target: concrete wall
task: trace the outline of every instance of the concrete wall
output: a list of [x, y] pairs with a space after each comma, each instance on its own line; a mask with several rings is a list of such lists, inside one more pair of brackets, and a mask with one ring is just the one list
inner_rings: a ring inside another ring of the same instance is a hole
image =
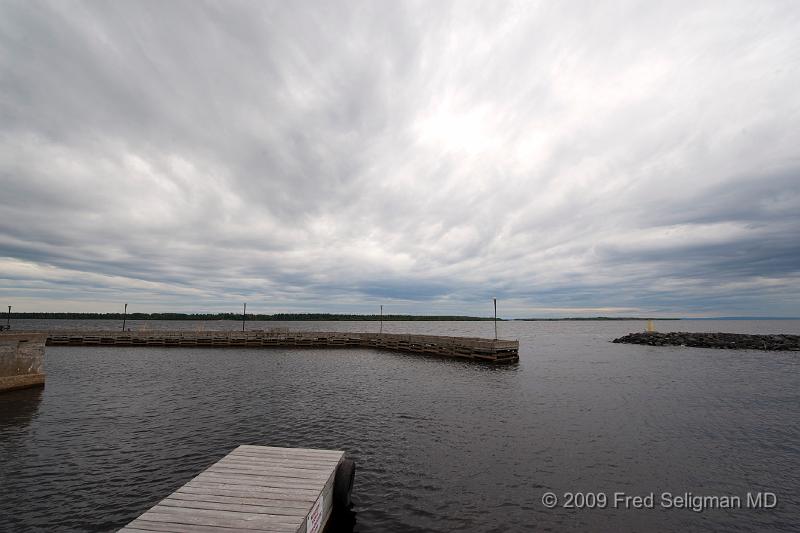
[[43, 333], [17, 333], [1, 332], [0, 337], [0, 392], [16, 389], [44, 385], [45, 380], [44, 367], [44, 357], [47, 334]]

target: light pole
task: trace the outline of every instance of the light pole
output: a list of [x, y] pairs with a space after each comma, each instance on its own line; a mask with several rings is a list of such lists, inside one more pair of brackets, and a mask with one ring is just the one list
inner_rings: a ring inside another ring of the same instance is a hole
[[243, 311], [242, 328], [243, 333], [245, 330], [246, 310], [246, 303], [244, 303]]
[[124, 307], [123, 322], [122, 326], [122, 330], [123, 332], [125, 331], [126, 319], [127, 308], [128, 304], [126, 303], [125, 302]]
[[494, 340], [497, 340], [497, 298], [493, 298], [494, 306], [494, 332], [495, 330]]
[[9, 304], [8, 309], [7, 324], [6, 329], [9, 330], [10, 330], [10, 319], [12, 306], [10, 305]]
[[382, 324], [383, 320], [382, 317], [383, 305], [380, 305], [380, 334], [382, 334]]

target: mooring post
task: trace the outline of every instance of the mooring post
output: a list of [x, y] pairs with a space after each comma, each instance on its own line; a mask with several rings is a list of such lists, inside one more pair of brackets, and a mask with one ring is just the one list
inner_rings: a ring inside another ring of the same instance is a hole
[[382, 334], [382, 317], [383, 305], [380, 305], [380, 334]]
[[245, 329], [246, 313], [246, 303], [244, 303], [243, 312], [242, 330], [244, 333]]
[[497, 331], [497, 297], [493, 298], [494, 306], [494, 330], [495, 334], [494, 336], [494, 340], [498, 340]]
[[125, 331], [126, 319], [127, 308], [128, 304], [126, 302], [124, 305], [123, 321], [122, 328], [123, 333]]

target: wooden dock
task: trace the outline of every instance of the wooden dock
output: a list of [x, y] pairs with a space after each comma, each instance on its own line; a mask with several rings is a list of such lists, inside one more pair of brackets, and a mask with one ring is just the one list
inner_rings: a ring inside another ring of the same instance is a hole
[[149, 330], [145, 331], [52, 331], [48, 333], [47, 345], [78, 346], [121, 346], [262, 347], [365, 347], [494, 363], [518, 363], [519, 342], [515, 340], [499, 340], [476, 338], [422, 335], [366, 333], [289, 331], [283, 330], [218, 331], [167, 331]]
[[323, 530], [331, 515], [334, 503], [334, 487], [337, 470], [345, 460], [343, 451], [241, 445], [119, 531], [126, 533], [174, 532], [179, 533], [252, 533], [256, 531], [303, 533], [317, 533]]

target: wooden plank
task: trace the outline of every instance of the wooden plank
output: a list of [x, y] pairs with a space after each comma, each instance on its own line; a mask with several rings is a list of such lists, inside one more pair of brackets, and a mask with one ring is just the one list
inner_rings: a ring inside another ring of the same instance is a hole
[[324, 457], [325, 456], [336, 456], [345, 453], [341, 450], [311, 449], [305, 448], [280, 447], [270, 446], [268, 447], [264, 446], [243, 444], [234, 449], [234, 451], [241, 450], [248, 450], [264, 454], [283, 453], [287, 453], [297, 455], [307, 455]]
[[258, 505], [266, 507], [278, 507], [289, 510], [296, 508], [306, 510], [308, 506], [307, 501], [292, 499], [272, 498], [236, 497], [211, 494], [198, 494], [177, 492], [169, 495], [168, 500], [180, 500], [189, 502], [208, 503], [216, 503], [238, 505]]
[[[288, 520], [279, 522], [266, 518], [253, 518], [237, 519], [230, 516], [217, 515], [218, 511], [205, 515], [200, 515], [198, 510], [188, 510], [184, 513], [163, 512], [163, 509], [158, 512], [149, 511], [139, 519], [150, 522], [162, 522], [176, 524], [227, 527], [265, 531], [291, 531], [299, 526], [296, 521]], [[137, 525], [135, 520], [132, 524]]]
[[198, 500], [188, 500], [177, 498], [170, 496], [159, 503], [158, 507], [175, 507], [185, 509], [193, 509], [229, 511], [233, 511], [239, 513], [254, 513], [275, 516], [285, 515], [305, 517], [308, 512], [307, 505], [303, 507], [290, 507], [281, 505], [282, 500], [275, 500], [272, 505], [266, 505], [262, 503], [252, 504], [236, 504], [228, 502], [223, 503]]
[[257, 467], [263, 464], [304, 469], [327, 469], [331, 464], [335, 464], [338, 460], [325, 460], [290, 458], [278, 457], [280, 458], [266, 458], [259, 456], [246, 456], [238, 454], [230, 454], [218, 462], [219, 465], [244, 465]]
[[234, 460], [239, 459], [247, 461], [256, 461], [260, 460], [272, 462], [281, 461], [297, 461], [323, 468], [327, 468], [329, 464], [336, 464], [344, 453], [340, 451], [337, 455], [323, 456], [306, 455], [279, 453], [269, 454], [262, 454], [244, 450], [233, 452], [224, 458], [227, 460]]
[[221, 466], [216, 465], [205, 472], [210, 473], [249, 476], [257, 475], [264, 476], [289, 477], [299, 479], [306, 479], [313, 480], [320, 479], [324, 482], [330, 473], [317, 469], [312, 470], [308, 469], [296, 469], [277, 467], [273, 467], [266, 465], [262, 467], [256, 466], [241, 466], [237, 467]]
[[240, 485], [249, 485], [259, 487], [273, 487], [308, 488], [312, 489], [319, 488], [327, 480], [327, 476], [320, 476], [313, 478], [301, 478], [295, 477], [290, 474], [271, 474], [261, 475], [256, 473], [248, 474], [235, 474], [227, 473], [205, 472], [202, 477], [202, 481], [207, 482], [222, 482]]
[[313, 468], [327, 468], [332, 464], [336, 464], [339, 460], [341, 456], [337, 456], [325, 458], [318, 458], [311, 456], [300, 456], [281, 454], [270, 455], [254, 454], [247, 452], [237, 452], [229, 455], [225, 460], [238, 461], [245, 461], [249, 463], [256, 464], [263, 462], [270, 463], [285, 462], [289, 463], [298, 462], [304, 463]]
[[204, 481], [217, 482], [222, 482], [235, 485], [258, 487], [295, 488], [318, 489], [322, 483], [315, 480], [307, 480], [290, 477], [266, 476], [249, 476], [245, 477], [233, 475], [219, 474], [205, 471], [202, 475]]
[[344, 453], [342, 450], [313, 450], [301, 448], [275, 448], [263, 446], [256, 446], [249, 444], [243, 444], [235, 448], [232, 453], [244, 452], [248, 452], [260, 455], [287, 455], [301, 457], [336, 457]]
[[167, 521], [182, 521], [189, 517], [200, 519], [204, 518], [240, 520], [267, 524], [292, 525], [298, 522], [292, 515], [283, 515], [271, 514], [263, 512], [254, 512], [251, 510], [240, 511], [240, 510], [214, 509], [203, 509], [189, 508], [177, 506], [169, 506], [158, 504], [143, 515], [141, 518], [153, 520], [152, 516], [157, 515], [165, 515], [173, 518]]
[[235, 460], [239, 459], [250, 462], [255, 462], [260, 460], [272, 462], [281, 461], [285, 461], [289, 462], [294, 461], [300, 462], [321, 467], [326, 467], [332, 463], [336, 463], [340, 458], [342, 454], [330, 456], [298, 455], [281, 453], [268, 454], [264, 454], [243, 450], [236, 450], [223, 459], [230, 460]]
[[272, 457], [276, 457], [320, 459], [337, 459], [343, 455], [344, 451], [328, 450], [322, 451], [318, 454], [308, 450], [295, 450], [283, 448], [275, 449], [260, 449], [255, 446], [243, 445], [234, 450], [233, 455], [240, 454], [249, 454], [255, 456]]
[[[187, 533], [253, 533], [254, 527], [241, 527], [231, 524], [226, 526], [204, 525], [154, 521], [138, 519], [130, 524], [134, 530], [144, 530], [150, 532]], [[296, 531], [290, 528], [275, 526], [269, 527], [256, 527], [255, 531], [260, 531], [274, 533], [287, 533]], [[120, 530], [120, 533], [129, 533], [128, 527]]]
[[[259, 462], [227, 461], [216, 463], [206, 471], [237, 473], [246, 474], [253, 472], [271, 473], [277, 475], [282, 473], [286, 473], [299, 477], [313, 477], [323, 474], [327, 474], [330, 470], [330, 468], [336, 465], [338, 461], [325, 464], [316, 465], [296, 466], [292, 464], [287, 465], [282, 459], [276, 462]], [[296, 462], [293, 464], [302, 464]]]
[[178, 490], [185, 491], [213, 490], [222, 495], [238, 495], [277, 494], [284, 494], [299, 498], [304, 497], [312, 498], [319, 492], [312, 489], [289, 488], [279, 487], [247, 486], [216, 482], [197, 481], [199, 482], [192, 482]]
[[193, 491], [206, 490], [225, 490], [233, 492], [251, 492], [274, 493], [282, 493], [299, 497], [304, 497], [316, 492], [318, 490], [301, 487], [278, 487], [266, 485], [239, 483], [232, 483], [226, 480], [214, 479], [194, 479], [177, 490], [183, 490], [185, 489]]
[[280, 461], [300, 461], [308, 464], [313, 467], [326, 468], [330, 465], [338, 463], [342, 455], [323, 458], [310, 456], [279, 454], [270, 455], [254, 454], [248, 452], [232, 453], [228, 459], [241, 459], [252, 462], [255, 464], [260, 460], [266, 461], [272, 463]]
[[260, 462], [276, 463], [280, 462], [293, 463], [302, 463], [308, 465], [313, 468], [328, 468], [330, 464], [336, 464], [341, 457], [341, 455], [326, 457], [304, 456], [299, 455], [277, 454], [269, 455], [252, 453], [245, 451], [236, 452], [230, 454], [223, 459], [227, 461], [238, 461], [256, 464]]

